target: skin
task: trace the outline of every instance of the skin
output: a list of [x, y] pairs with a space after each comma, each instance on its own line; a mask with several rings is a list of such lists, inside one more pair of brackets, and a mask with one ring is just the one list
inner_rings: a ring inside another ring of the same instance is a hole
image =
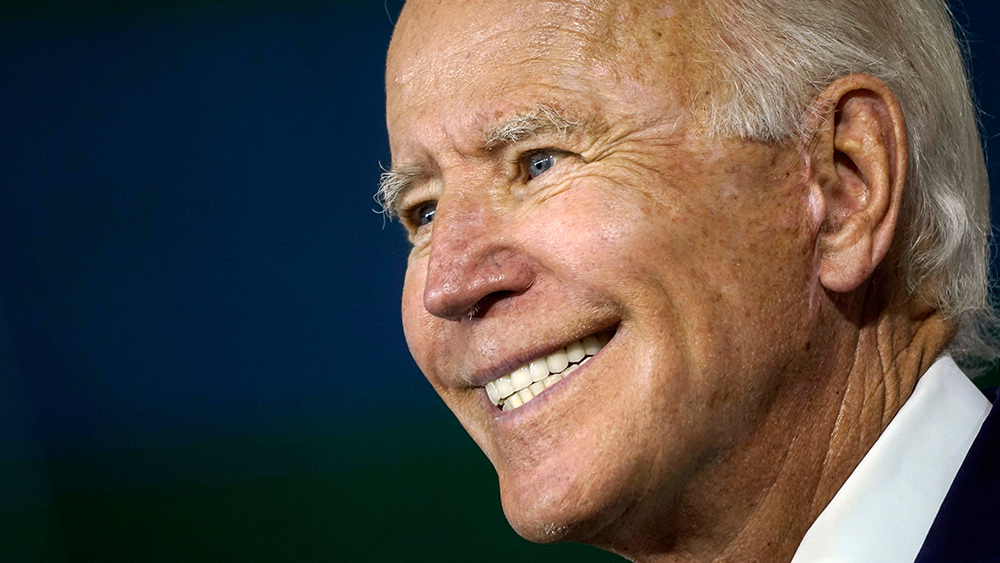
[[[873, 76], [851, 75], [833, 83], [803, 115], [813, 135], [780, 147], [711, 136], [702, 126], [710, 64], [697, 38], [705, 36], [700, 3], [409, 0], [394, 35], [387, 66], [387, 116], [394, 170], [418, 171], [397, 205], [412, 242], [401, 310], [408, 345], [422, 372], [496, 467], [505, 515], [519, 534], [538, 543], [571, 540], [595, 544], [636, 561], [788, 561], [807, 529], [891, 419], [953, 332], [953, 327], [925, 303], [898, 290], [892, 243], [907, 164], [905, 120], [893, 93]], [[616, 335], [589, 363], [521, 408], [503, 413], [488, 401], [483, 384], [577, 339], [610, 328]], [[575, 124], [563, 132], [552, 127], [506, 146], [486, 142], [487, 134], [515, 114], [529, 114], [540, 106], [554, 109]], [[526, 172], [527, 155], [539, 150], [554, 157], [554, 166], [533, 179]], [[419, 225], [430, 204], [434, 221]]]

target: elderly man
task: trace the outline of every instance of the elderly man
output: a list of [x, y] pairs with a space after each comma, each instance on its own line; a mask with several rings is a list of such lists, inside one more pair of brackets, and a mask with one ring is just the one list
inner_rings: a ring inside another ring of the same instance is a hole
[[978, 515], [972, 501], [997, 492], [990, 470], [990, 405], [954, 363], [990, 359], [987, 277], [988, 190], [974, 114], [949, 16], [942, 0], [410, 0], [398, 22], [387, 63], [387, 117], [393, 164], [382, 183], [382, 201], [406, 226], [412, 246], [401, 302], [406, 339], [419, 367], [497, 469], [504, 513], [520, 535], [537, 542], [582, 541], [639, 561], [853, 561], [862, 562], [985, 561], [997, 529], [973, 530], [957, 517]]

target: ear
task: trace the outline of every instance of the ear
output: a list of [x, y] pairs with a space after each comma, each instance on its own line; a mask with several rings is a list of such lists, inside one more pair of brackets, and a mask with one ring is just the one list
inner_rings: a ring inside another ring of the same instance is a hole
[[819, 233], [820, 281], [829, 291], [850, 292], [868, 280], [891, 246], [906, 178], [908, 155], [905, 120], [899, 102], [884, 82], [870, 75], [859, 74], [841, 77], [815, 99], [807, 124], [815, 132], [808, 150], [813, 169], [813, 179], [822, 194], [825, 212]]

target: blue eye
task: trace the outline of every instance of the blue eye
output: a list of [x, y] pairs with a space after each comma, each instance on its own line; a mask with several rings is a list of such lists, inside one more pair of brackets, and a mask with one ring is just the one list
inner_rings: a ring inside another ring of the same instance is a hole
[[527, 171], [530, 178], [535, 178], [547, 171], [555, 164], [556, 158], [554, 155], [547, 153], [538, 153], [528, 156]]
[[428, 202], [418, 207], [415, 214], [420, 226], [424, 226], [432, 222], [436, 211], [436, 202]]

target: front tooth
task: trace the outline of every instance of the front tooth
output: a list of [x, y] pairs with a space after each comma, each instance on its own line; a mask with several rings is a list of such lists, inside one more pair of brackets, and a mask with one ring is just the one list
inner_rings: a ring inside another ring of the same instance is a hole
[[566, 347], [567, 358], [570, 363], [577, 363], [585, 357], [586, 353], [582, 342], [576, 341]]
[[529, 383], [540, 381], [549, 375], [549, 370], [547, 362], [545, 359], [536, 359], [530, 363], [529, 367], [530, 373], [530, 379]]
[[508, 404], [511, 409], [517, 408], [523, 405], [523, 401], [519, 394], [515, 394], [506, 399], [504, 406], [504, 410], [507, 410]]
[[546, 357], [546, 361], [548, 372], [554, 373], [558, 373], [565, 369], [569, 364], [568, 353], [563, 349], [555, 352]]
[[512, 387], [512, 392], [520, 390], [526, 387], [532, 383], [532, 375], [529, 371], [528, 365], [524, 365], [513, 372], [510, 376], [510, 380]]
[[487, 383], [485, 387], [489, 398], [494, 405], [499, 405], [499, 401], [500, 397], [496, 387], [496, 381], [492, 381]]
[[532, 392], [528, 387], [519, 391], [517, 395], [523, 403], [527, 403], [534, 398], [534, 394]]
[[510, 374], [487, 384], [486, 389], [491, 402], [502, 407], [504, 411], [515, 409], [532, 399], [543, 390], [577, 369], [589, 360], [613, 337], [613, 332], [602, 332], [601, 334], [588, 336], [581, 341], [571, 342], [566, 348], [557, 351], [544, 358], [540, 358], [522, 366]]
[[503, 376], [495, 381], [497, 391], [499, 398], [506, 398], [514, 393], [514, 389], [509, 376]]

